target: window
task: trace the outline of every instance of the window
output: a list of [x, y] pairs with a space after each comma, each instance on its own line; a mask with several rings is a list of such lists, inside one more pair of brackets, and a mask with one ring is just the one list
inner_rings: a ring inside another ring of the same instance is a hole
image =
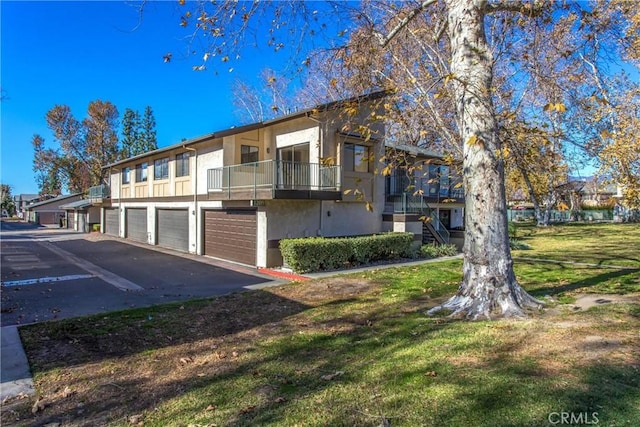
[[346, 171], [363, 172], [370, 172], [371, 155], [369, 146], [360, 145], [356, 144], [346, 143], [344, 147], [344, 151], [345, 157], [343, 166]]
[[125, 184], [129, 184], [130, 182], [130, 168], [128, 167], [126, 167], [122, 169], [122, 183]]
[[440, 174], [438, 165], [429, 165], [429, 172], [428, 189], [429, 187], [428, 195], [432, 197], [437, 197], [439, 193], [440, 189]]
[[444, 165], [440, 167], [440, 189], [439, 193], [441, 197], [448, 197], [449, 195], [449, 188], [450, 184], [449, 173], [449, 167]]
[[146, 162], [139, 164], [136, 165], [136, 182], [143, 182], [147, 181], [147, 170], [148, 164], [149, 163]]
[[259, 161], [259, 148], [254, 146], [241, 145], [241, 163], [250, 163]]
[[169, 174], [168, 173], [168, 158], [161, 158], [163, 159], [158, 159], [154, 161], [154, 179], [157, 180], [168, 179]]
[[176, 177], [181, 177], [189, 175], [189, 152], [184, 152], [186, 153], [181, 153], [176, 155]]

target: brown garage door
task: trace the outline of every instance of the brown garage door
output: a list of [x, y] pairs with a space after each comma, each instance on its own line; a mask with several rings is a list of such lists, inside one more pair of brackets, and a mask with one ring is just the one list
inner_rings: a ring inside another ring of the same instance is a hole
[[256, 212], [253, 210], [210, 210], [205, 212], [204, 241], [204, 254], [207, 255], [251, 265], [256, 265], [256, 234], [257, 230], [256, 221]]

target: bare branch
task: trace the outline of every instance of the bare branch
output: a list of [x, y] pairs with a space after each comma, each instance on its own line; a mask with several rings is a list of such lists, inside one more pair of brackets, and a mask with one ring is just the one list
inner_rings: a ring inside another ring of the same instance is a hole
[[486, 3], [485, 13], [490, 14], [496, 12], [515, 12], [524, 14], [528, 16], [537, 16], [543, 11], [544, 0], [535, 0], [531, 3], [522, 1], [504, 0], [498, 0]]
[[385, 48], [391, 40], [410, 22], [420, 13], [432, 4], [437, 2], [437, 0], [426, 0], [421, 3], [418, 7], [414, 9], [404, 18], [385, 36], [381, 35], [380, 33], [376, 33], [379, 39], [380, 45]]

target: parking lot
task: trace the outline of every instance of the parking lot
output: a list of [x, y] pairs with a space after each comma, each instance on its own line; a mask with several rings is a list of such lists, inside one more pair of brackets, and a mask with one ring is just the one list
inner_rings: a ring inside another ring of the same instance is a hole
[[217, 296], [246, 289], [274, 284], [273, 278], [258, 274], [254, 268], [230, 264], [208, 258], [174, 252], [97, 234], [80, 234], [66, 230], [42, 228], [30, 224], [2, 221], [1, 246], [2, 309], [1, 326], [26, 324], [183, 300]]

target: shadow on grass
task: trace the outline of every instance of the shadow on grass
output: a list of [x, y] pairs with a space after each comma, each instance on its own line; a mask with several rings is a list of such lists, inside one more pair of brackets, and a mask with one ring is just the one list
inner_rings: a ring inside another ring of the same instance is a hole
[[[548, 295], [552, 296], [573, 291], [584, 291], [588, 292], [593, 288], [598, 286], [612, 279], [617, 279], [626, 277], [630, 275], [637, 275], [638, 271], [636, 270], [615, 270], [582, 280], [574, 281], [574, 282], [557, 286], [545, 287], [532, 290], [529, 292], [532, 296], [537, 297]], [[617, 292], [624, 291], [630, 292], [640, 290], [637, 284], [631, 288], [627, 289], [616, 289]], [[597, 292], [605, 293], [603, 289], [597, 289]]]

